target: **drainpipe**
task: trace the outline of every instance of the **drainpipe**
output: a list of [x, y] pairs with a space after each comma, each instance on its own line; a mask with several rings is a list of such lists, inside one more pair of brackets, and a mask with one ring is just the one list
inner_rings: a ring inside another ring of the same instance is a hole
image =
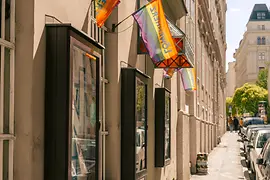
[[[101, 129], [102, 143], [102, 179], [106, 180], [105, 174], [106, 176], [106, 145], [105, 143], [106, 139], [106, 135], [108, 135], [108, 131], [106, 131], [106, 124], [105, 107], [105, 86], [108, 82], [106, 78], [105, 77], [105, 66], [103, 62], [102, 76], [102, 86], [103, 84], [102, 93], [102, 125]], [[102, 44], [105, 44], [104, 40], [105, 38], [105, 30], [102, 30], [103, 41]], [[104, 63], [105, 61], [105, 50], [102, 50], [102, 55], [103, 61]]]

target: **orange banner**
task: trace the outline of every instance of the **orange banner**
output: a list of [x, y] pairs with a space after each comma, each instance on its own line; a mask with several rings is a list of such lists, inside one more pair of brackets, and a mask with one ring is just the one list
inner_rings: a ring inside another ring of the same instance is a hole
[[99, 27], [103, 26], [105, 22], [112, 12], [115, 7], [120, 3], [120, 0], [95, 0], [96, 17], [98, 27]]

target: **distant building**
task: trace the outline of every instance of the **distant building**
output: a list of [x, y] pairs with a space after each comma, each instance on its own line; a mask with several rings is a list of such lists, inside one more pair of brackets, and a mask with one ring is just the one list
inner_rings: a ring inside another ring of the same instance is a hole
[[236, 62], [235, 61], [233, 62], [229, 62], [228, 65], [228, 71], [226, 75], [227, 84], [226, 87], [226, 94], [227, 92], [226, 96], [228, 97], [232, 97], [234, 94], [234, 93], [236, 86], [236, 75], [235, 66]]
[[251, 13], [250, 18], [247, 24], [247, 30], [244, 34], [244, 38], [240, 41], [239, 46], [234, 55], [234, 57], [236, 60], [235, 66], [236, 76], [236, 87], [241, 87], [245, 83], [255, 83], [257, 79], [258, 74], [260, 70], [265, 68], [267, 63], [266, 62], [270, 60], [270, 13], [268, 8], [266, 4], [255, 4], [255, 5]]

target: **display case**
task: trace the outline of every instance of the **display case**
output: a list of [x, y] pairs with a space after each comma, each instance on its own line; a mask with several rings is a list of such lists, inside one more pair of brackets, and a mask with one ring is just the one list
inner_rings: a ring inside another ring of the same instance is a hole
[[147, 81], [149, 77], [138, 70], [134, 68], [122, 68], [121, 71], [121, 180], [138, 180], [145, 179], [147, 175]]
[[170, 91], [165, 88], [155, 88], [155, 167], [163, 167], [168, 164], [170, 163], [171, 155], [171, 102]]
[[45, 145], [44, 168], [44, 179], [57, 180], [98, 180], [99, 168], [99, 129], [100, 125], [99, 120], [99, 85], [100, 77], [99, 64], [103, 47], [95, 41], [68, 24], [54, 24], [52, 25], [46, 25], [46, 71], [45, 104]]

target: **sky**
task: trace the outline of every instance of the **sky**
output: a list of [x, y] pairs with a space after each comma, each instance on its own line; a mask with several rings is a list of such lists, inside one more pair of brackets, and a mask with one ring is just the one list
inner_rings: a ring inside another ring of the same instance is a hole
[[227, 71], [228, 66], [228, 62], [231, 62], [236, 60], [233, 58], [233, 54], [238, 47], [239, 47], [239, 43], [240, 41], [243, 37], [244, 33], [246, 30], [246, 25], [248, 21], [253, 8], [255, 4], [267, 4], [268, 7], [270, 7], [270, 0], [227, 0], [227, 10], [226, 21], [227, 19], [226, 26], [226, 32], [227, 48], [226, 57], [227, 61], [226, 70]]

